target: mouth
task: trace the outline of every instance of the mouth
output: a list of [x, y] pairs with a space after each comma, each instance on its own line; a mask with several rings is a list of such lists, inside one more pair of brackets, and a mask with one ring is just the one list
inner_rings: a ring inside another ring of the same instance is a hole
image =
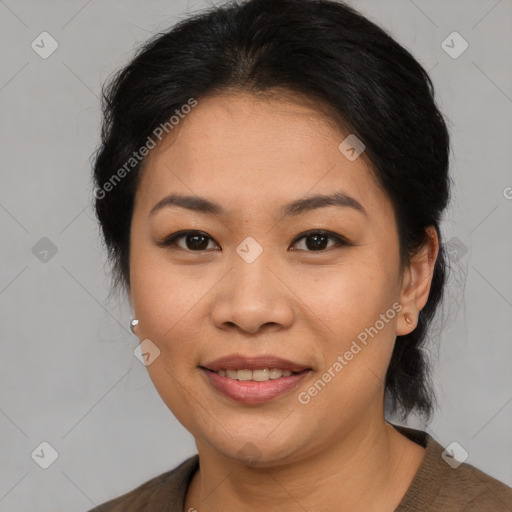
[[217, 371], [210, 370], [210, 369], [200, 367], [203, 369], [217, 374], [223, 377], [233, 380], [243, 381], [266, 382], [266, 381], [289, 377], [293, 375], [298, 375], [308, 371], [311, 369], [305, 369], [299, 372], [293, 372], [287, 369], [275, 368], [265, 368], [250, 370], [252, 369], [221, 369]]
[[218, 359], [199, 367], [214, 390], [234, 400], [248, 404], [260, 404], [282, 396], [297, 387], [304, 378], [311, 373], [312, 368], [290, 361], [274, 357], [264, 356], [251, 358], [238, 355], [234, 355]]
[[[223, 371], [244, 371], [249, 370], [253, 371], [260, 370], [278, 370], [285, 372], [299, 373], [306, 369], [312, 369], [307, 366], [296, 362], [278, 357], [268, 355], [256, 356], [246, 356], [238, 354], [234, 354], [225, 356], [204, 364], [202, 367], [215, 372]], [[251, 380], [249, 379], [243, 379], [244, 374], [242, 374], [242, 380]]]

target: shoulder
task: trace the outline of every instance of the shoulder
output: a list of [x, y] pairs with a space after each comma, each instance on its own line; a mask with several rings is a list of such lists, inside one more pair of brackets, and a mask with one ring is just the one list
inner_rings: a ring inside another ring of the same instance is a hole
[[422, 444], [426, 449], [424, 458], [404, 498], [395, 512], [427, 511], [432, 512], [512, 512], [512, 489], [500, 481], [467, 463], [461, 463], [455, 460], [453, 451], [445, 450], [441, 445], [425, 432], [399, 427], [398, 430], [411, 439]]
[[198, 455], [196, 454], [183, 462], [173, 469], [157, 476], [143, 483], [134, 489], [126, 493], [97, 506], [87, 512], [143, 512], [157, 511], [159, 512], [181, 510], [182, 502], [185, 496], [187, 487], [190, 479], [198, 466]]
[[456, 468], [447, 467], [444, 472], [445, 478], [443, 484], [439, 490], [439, 494], [434, 501], [440, 504], [453, 502], [454, 503], [460, 504], [460, 510], [466, 512], [508, 512], [512, 511], [512, 489], [500, 481], [483, 472], [470, 464], [463, 463]]

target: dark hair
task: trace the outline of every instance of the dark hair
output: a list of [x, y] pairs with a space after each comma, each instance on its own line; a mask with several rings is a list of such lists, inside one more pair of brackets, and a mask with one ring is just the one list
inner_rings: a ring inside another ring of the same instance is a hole
[[[439, 222], [449, 199], [449, 134], [443, 117], [435, 103], [433, 85], [427, 73], [411, 54], [382, 29], [345, 4], [329, 0], [250, 0], [243, 2], [231, 1], [219, 7], [210, 8], [178, 23], [167, 32], [158, 34], [140, 48], [136, 56], [104, 86], [102, 139], [94, 161], [95, 207], [111, 265], [114, 288], [129, 291], [129, 236], [135, 196], [144, 159], [128, 170], [126, 164], [156, 129], [191, 100], [230, 90], [257, 93], [287, 92], [315, 100], [330, 109], [331, 117], [343, 131], [355, 134], [365, 145], [364, 160], [391, 201], [396, 215], [402, 265], [408, 264], [410, 256], [425, 242], [426, 226], [434, 226], [441, 241]], [[428, 359], [424, 351], [427, 330], [442, 297], [447, 267], [443, 247], [441, 243], [428, 301], [420, 313], [416, 329], [408, 335], [397, 337], [386, 378], [386, 398], [391, 413], [400, 412], [403, 419], [413, 410], [429, 418], [433, 410], [434, 396], [428, 370]], [[124, 165], [123, 179], [111, 180]]]

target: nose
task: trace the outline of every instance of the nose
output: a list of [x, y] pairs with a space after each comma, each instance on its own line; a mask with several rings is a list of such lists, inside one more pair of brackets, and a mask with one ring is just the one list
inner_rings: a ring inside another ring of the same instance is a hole
[[218, 285], [212, 307], [212, 320], [215, 326], [223, 330], [238, 329], [246, 333], [255, 334], [261, 330], [276, 330], [285, 329], [292, 325], [295, 314], [293, 306], [293, 294], [283, 281], [276, 266], [271, 264], [261, 255], [254, 263], [248, 263], [242, 260], [236, 261], [233, 268]]

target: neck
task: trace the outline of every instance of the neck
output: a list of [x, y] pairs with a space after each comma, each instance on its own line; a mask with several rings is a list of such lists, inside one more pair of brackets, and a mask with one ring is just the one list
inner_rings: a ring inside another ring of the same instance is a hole
[[257, 510], [299, 510], [348, 511], [393, 511], [403, 498], [423, 458], [424, 449], [406, 438], [385, 422], [382, 415], [382, 419], [363, 422], [342, 437], [337, 432], [335, 439], [323, 439], [324, 449], [298, 460], [269, 467], [251, 467], [225, 456], [206, 444], [196, 441], [200, 459], [200, 469], [194, 476], [187, 494], [185, 510], [194, 509], [203, 512], [222, 510], [252, 511]]

